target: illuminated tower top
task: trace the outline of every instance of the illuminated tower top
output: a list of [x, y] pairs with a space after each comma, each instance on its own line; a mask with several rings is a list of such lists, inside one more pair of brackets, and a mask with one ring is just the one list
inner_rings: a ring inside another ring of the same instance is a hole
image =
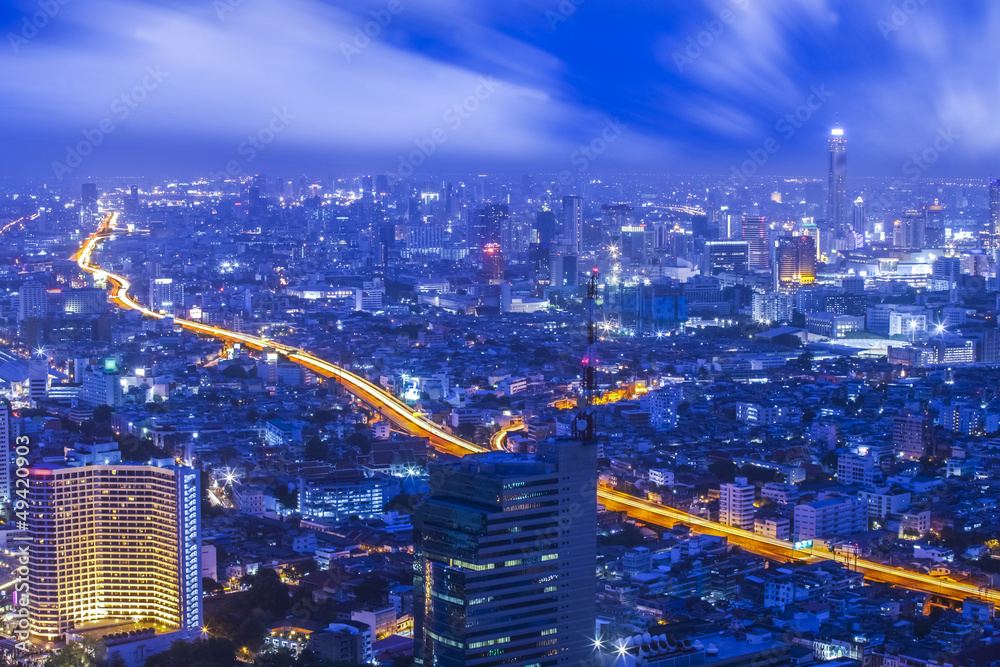
[[847, 199], [846, 190], [846, 140], [843, 129], [838, 125], [831, 130], [829, 141], [829, 171], [827, 221], [839, 236], [847, 230], [846, 206]]

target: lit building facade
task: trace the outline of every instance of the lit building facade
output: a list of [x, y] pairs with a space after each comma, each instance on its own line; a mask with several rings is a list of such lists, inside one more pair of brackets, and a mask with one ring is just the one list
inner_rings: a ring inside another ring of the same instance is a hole
[[749, 247], [747, 241], [718, 241], [716, 242], [706, 242], [705, 247], [705, 262], [704, 273], [708, 275], [715, 275], [721, 273], [743, 274], [747, 272], [749, 257]]
[[793, 237], [780, 237], [777, 241], [775, 252], [775, 272], [776, 286], [780, 288], [791, 288], [814, 283], [816, 276], [816, 254], [815, 239], [809, 236], [795, 236]]
[[503, 281], [504, 273], [504, 261], [502, 249], [499, 244], [493, 243], [485, 246], [483, 250], [483, 269], [485, 276], [491, 283], [495, 284]]
[[742, 238], [748, 245], [748, 266], [752, 269], [766, 271], [771, 268], [771, 255], [769, 245], [769, 232], [766, 218], [762, 216], [743, 216]]
[[202, 626], [202, 607], [200, 527], [200, 471], [175, 465], [173, 459], [154, 460], [147, 464], [122, 463], [116, 445], [111, 443], [79, 447], [68, 453], [65, 464], [35, 466], [29, 469], [27, 529], [32, 539], [28, 567], [30, 633], [45, 642], [58, 639], [68, 632], [98, 621], [150, 619], [178, 630], [194, 630]]
[[299, 478], [299, 511], [303, 519], [323, 521], [345, 521], [353, 514], [365, 519], [372, 518], [383, 513], [384, 505], [399, 492], [399, 484], [393, 480], [383, 477], [366, 477], [361, 471], [347, 470], [336, 472], [326, 477], [318, 479]]
[[107, 358], [102, 365], [88, 368], [82, 372], [82, 380], [81, 397], [85, 403], [92, 407], [96, 407], [100, 405], [119, 406], [123, 403], [123, 395], [121, 383], [121, 375], [118, 369], [117, 359]]
[[747, 478], [736, 478], [735, 483], [725, 483], [720, 485], [719, 516], [720, 523], [750, 531], [754, 531], [754, 508], [755, 486], [748, 484]]

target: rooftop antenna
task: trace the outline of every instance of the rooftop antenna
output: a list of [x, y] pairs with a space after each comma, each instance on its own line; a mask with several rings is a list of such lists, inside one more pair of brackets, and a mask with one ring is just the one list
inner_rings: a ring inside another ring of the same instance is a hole
[[583, 369], [581, 386], [583, 403], [573, 422], [573, 436], [583, 442], [590, 442], [594, 440], [595, 432], [593, 406], [596, 393], [596, 346], [594, 310], [598, 287], [599, 271], [595, 268], [592, 272], [587, 284], [588, 320], [587, 326], [588, 338], [588, 347], [582, 362]]

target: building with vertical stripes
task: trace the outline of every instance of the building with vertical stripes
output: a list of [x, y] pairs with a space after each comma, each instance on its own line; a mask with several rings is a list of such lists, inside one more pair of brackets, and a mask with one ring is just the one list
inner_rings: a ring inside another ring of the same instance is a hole
[[173, 459], [152, 460], [146, 464], [123, 463], [115, 442], [80, 446], [67, 453], [65, 464], [38, 465], [29, 469], [28, 514], [27, 527], [30, 537], [28, 586], [30, 633], [42, 642], [62, 639], [67, 632], [106, 627], [115, 621], [164, 626], [174, 630], [196, 630], [202, 625], [200, 546], [200, 471], [175, 464]]

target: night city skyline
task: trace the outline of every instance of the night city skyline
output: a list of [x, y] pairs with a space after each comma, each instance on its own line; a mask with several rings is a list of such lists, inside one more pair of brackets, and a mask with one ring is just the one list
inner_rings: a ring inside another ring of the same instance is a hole
[[0, 7], [3, 151], [0, 155], [0, 667], [1000, 667], [1000, 155], [999, 2], [926, 0], [494, 0], [13, 0]]

